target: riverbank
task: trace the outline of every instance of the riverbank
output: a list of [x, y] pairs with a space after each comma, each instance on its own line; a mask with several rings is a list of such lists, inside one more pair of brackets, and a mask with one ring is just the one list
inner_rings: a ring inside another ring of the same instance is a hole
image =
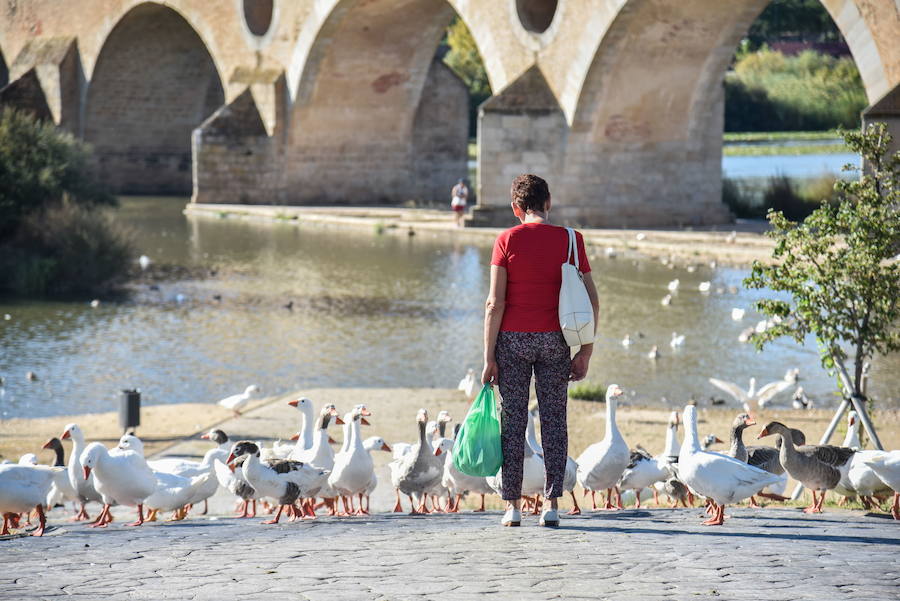
[[[336, 227], [368, 230], [373, 235], [408, 236], [412, 235], [449, 236], [468, 243], [490, 245], [503, 228], [456, 228], [450, 211], [422, 208], [388, 207], [329, 207], [211, 204], [188, 203], [184, 211], [186, 215], [207, 219], [240, 219], [303, 227]], [[767, 222], [760, 220], [740, 220], [736, 223], [695, 229], [616, 229], [588, 228], [580, 229], [588, 246], [588, 252], [594, 256], [612, 253], [623, 258], [665, 258], [673, 263], [685, 265], [715, 261], [720, 264], [747, 266], [755, 260], [769, 261], [773, 242], [761, 234], [769, 228]]]
[[[260, 440], [267, 444], [276, 439], [286, 440], [299, 429], [300, 413], [287, 405], [287, 401], [302, 396], [312, 399], [316, 407], [333, 402], [342, 414], [358, 403], [365, 403], [372, 413], [371, 426], [364, 430], [364, 436], [381, 436], [391, 445], [399, 441], [413, 442], [416, 436], [415, 415], [420, 407], [426, 407], [432, 420], [440, 410], [447, 410], [454, 419], [447, 431], [452, 432], [453, 424], [464, 419], [469, 403], [459, 390], [432, 388], [320, 388], [299, 391], [254, 402], [240, 417], [232, 418], [230, 412], [215, 405], [194, 403], [145, 407], [142, 412], [142, 425], [136, 432], [145, 441], [147, 456], [156, 454], [200, 457], [210, 445], [198, 436], [213, 426], [221, 427], [232, 439]], [[59, 435], [64, 425], [73, 421], [79, 424], [88, 439], [111, 444], [120, 436], [115, 412], [37, 419], [19, 419], [0, 422], [0, 454], [14, 461], [25, 452], [37, 452], [43, 463], [53, 459], [49, 451], [40, 451], [40, 445], [50, 437]], [[632, 448], [639, 445], [654, 454], [662, 452], [667, 423], [672, 409], [682, 409], [681, 404], [660, 408], [633, 405], [626, 401], [620, 404], [616, 419], [624, 438]], [[589, 445], [603, 438], [606, 404], [569, 399], [569, 452], [574, 458]], [[797, 411], [789, 408], [759, 411], [755, 416], [758, 424], [745, 432], [746, 444], [755, 444], [755, 437], [767, 421], [777, 420], [805, 431], [809, 442], [818, 442], [833, 414], [830, 410]], [[700, 435], [714, 434], [727, 442], [731, 422], [739, 409], [700, 405], [699, 427]], [[882, 410], [874, 413], [873, 418], [885, 449], [900, 449], [900, 410]], [[389, 486], [379, 485], [371, 501], [377, 510], [387, 510], [395, 500]], [[376, 471], [382, 483], [388, 481], [389, 453], [373, 453]], [[843, 421], [831, 443], [839, 445], [847, 428]], [[331, 434], [339, 442], [342, 438], [340, 427], [332, 427]], [[727, 445], [716, 445], [713, 450], [724, 450]], [[564, 505], [570, 508], [571, 500], [566, 497]], [[769, 437], [762, 444], [774, 444]]]

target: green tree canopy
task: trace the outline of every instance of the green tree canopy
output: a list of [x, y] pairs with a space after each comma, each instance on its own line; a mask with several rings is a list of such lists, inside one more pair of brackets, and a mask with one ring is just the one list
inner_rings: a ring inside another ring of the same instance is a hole
[[[752, 338], [759, 349], [778, 337], [789, 336], [801, 344], [807, 335], [814, 335], [819, 345], [823, 367], [838, 374], [841, 388], [847, 396], [862, 397], [863, 365], [874, 356], [900, 350], [900, 245], [900, 152], [888, 154], [891, 139], [884, 124], [872, 124], [863, 132], [844, 132], [843, 136], [848, 146], [863, 157], [865, 166], [858, 180], [840, 180], [834, 185], [840, 201], [835, 204], [825, 203], [802, 222], [789, 221], [781, 212], [770, 212], [769, 217], [773, 229], [769, 234], [776, 242], [772, 264], [754, 263], [751, 274], [744, 282], [747, 287], [786, 293], [788, 299], [769, 298], [757, 302], [757, 309], [771, 318], [772, 327]], [[846, 368], [847, 361], [852, 361], [852, 371]], [[848, 164], [844, 169], [857, 170]]]

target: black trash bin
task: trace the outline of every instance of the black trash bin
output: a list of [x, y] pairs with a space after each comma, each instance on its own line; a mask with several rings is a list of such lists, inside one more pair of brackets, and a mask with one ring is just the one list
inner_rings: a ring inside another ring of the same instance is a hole
[[132, 390], [123, 390], [120, 402], [119, 415], [119, 425], [125, 432], [140, 425], [140, 407], [141, 395], [138, 389]]

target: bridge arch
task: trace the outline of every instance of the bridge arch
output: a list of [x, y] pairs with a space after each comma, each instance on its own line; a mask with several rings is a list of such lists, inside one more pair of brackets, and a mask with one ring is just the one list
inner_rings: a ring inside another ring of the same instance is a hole
[[99, 168], [106, 181], [115, 192], [138, 194], [191, 194], [191, 131], [225, 101], [222, 79], [207, 45], [181, 13], [167, 6], [152, 2], [144, 2], [136, 5], [125, 13], [107, 35], [91, 72], [85, 104], [84, 139], [93, 145]]
[[[563, 97], [570, 103], [563, 107], [571, 124], [566, 161], [566, 178], [573, 195], [578, 196], [578, 189], [601, 189], [600, 200], [577, 199], [588, 222], [604, 225], [604, 215], [617, 215], [617, 224], [697, 224], [720, 221], [727, 217], [719, 202], [721, 186], [721, 136], [723, 128], [723, 95], [722, 80], [738, 43], [770, 0], [685, 0], [674, 4], [665, 0], [628, 0], [621, 5], [605, 31], [601, 32], [590, 65], [583, 78], [578, 96]], [[855, 2], [848, 0], [826, 0], [822, 1], [845, 36], [861, 72], [871, 102], [895, 85], [900, 75], [880, 53], [883, 42], [872, 28], [873, 17], [861, 15]], [[890, 34], [890, 25], [881, 27]]]
[[343, 0], [316, 4], [328, 12], [304, 54], [302, 74], [296, 80], [285, 162], [285, 194], [290, 202], [383, 204], [414, 200], [444, 199], [457, 179], [467, 174], [468, 89], [435, 55], [445, 30], [457, 14], [452, 3], [445, 0]]

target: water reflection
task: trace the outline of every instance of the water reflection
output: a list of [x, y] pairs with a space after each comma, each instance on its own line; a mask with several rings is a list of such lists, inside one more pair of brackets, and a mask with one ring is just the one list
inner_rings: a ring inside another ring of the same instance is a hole
[[[489, 247], [464, 244], [433, 234], [377, 236], [373, 231], [273, 225], [230, 219], [184, 218], [181, 199], [126, 199], [118, 217], [134, 227], [140, 252], [157, 261], [204, 266], [216, 275], [204, 279], [161, 283], [156, 290], [145, 286], [126, 301], [104, 301], [95, 309], [84, 303], [0, 301], [0, 314], [9, 313], [13, 319], [0, 322], [0, 373], [7, 379], [0, 398], [2, 416], [33, 416], [110, 410], [121, 388], [139, 386], [147, 403], [212, 402], [256, 382], [266, 395], [314, 386], [454, 386], [468, 366], [480, 366], [483, 302], [487, 292]], [[762, 354], [736, 341], [739, 332], [759, 319], [749, 308], [759, 291], [717, 294], [715, 289], [739, 286], [744, 270], [700, 266], [696, 271], [672, 270], [656, 261], [636, 262], [596, 258], [593, 265], [601, 297], [600, 337], [589, 378], [636, 390], [640, 399], [657, 401], [663, 396], [679, 404], [693, 394], [702, 400], [717, 392], [705, 379], [714, 376], [744, 384], [753, 375], [763, 382], [780, 378], [788, 367], [799, 366], [807, 394], [824, 404], [832, 403], [833, 381], [820, 370], [814, 344], [801, 348], [784, 340]], [[900, 362], [895, 357], [875, 362], [872, 391], [883, 398], [892, 395], [900, 381]], [[667, 281], [678, 277], [682, 284], [670, 307], [660, 305]], [[675, 351], [668, 346], [672, 331], [686, 334], [685, 346]], [[749, 309], [744, 320], [737, 323], [730, 318], [732, 306]], [[658, 344], [663, 357], [654, 362], [645, 357], [652, 344]], [[626, 350], [619, 341], [629, 332], [636, 343]], [[712, 281], [711, 294], [699, 293], [698, 283]], [[39, 374], [36, 383], [24, 379], [29, 369]]]

